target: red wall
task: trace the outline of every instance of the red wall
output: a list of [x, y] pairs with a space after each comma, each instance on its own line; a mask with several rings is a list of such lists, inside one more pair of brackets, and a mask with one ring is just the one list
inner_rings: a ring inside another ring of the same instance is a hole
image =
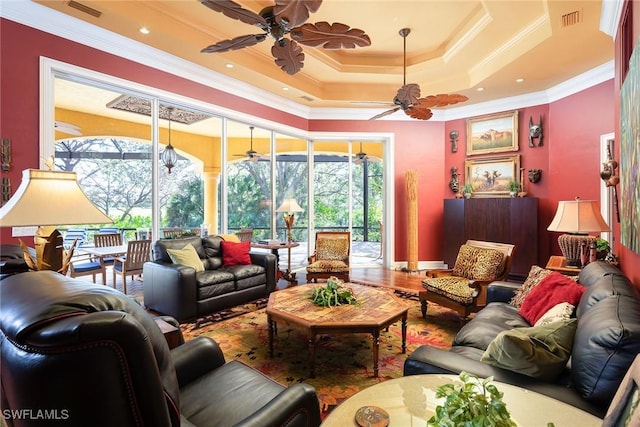
[[[0, 34], [3, 44], [0, 54], [0, 133], [3, 138], [11, 138], [13, 145], [13, 165], [9, 174], [15, 190], [20, 181], [22, 169], [38, 167], [38, 146], [39, 106], [38, 101], [39, 57], [44, 56], [204, 101], [309, 131], [393, 132], [395, 136], [395, 208], [396, 260], [406, 260], [406, 219], [405, 176], [406, 170], [417, 170], [419, 174], [419, 260], [442, 260], [442, 199], [453, 195], [448, 187], [450, 166], [456, 165], [461, 173], [464, 169], [466, 130], [466, 121], [462, 119], [445, 122], [403, 121], [358, 121], [306, 120], [193, 82], [161, 71], [2, 19], [0, 23]], [[555, 237], [546, 231], [558, 201], [579, 196], [586, 199], [599, 198], [599, 135], [614, 131], [614, 80], [550, 104], [519, 109], [519, 129], [521, 166], [527, 169], [538, 168], [544, 170], [539, 184], [528, 184], [526, 190], [531, 196], [540, 198], [539, 263], [544, 265], [550, 253], [559, 254]], [[543, 115], [544, 139], [542, 147], [529, 148], [527, 144], [529, 116], [536, 120]], [[455, 129], [460, 132], [457, 153], [451, 153], [448, 132]], [[0, 229], [2, 241], [10, 240], [10, 229]]]

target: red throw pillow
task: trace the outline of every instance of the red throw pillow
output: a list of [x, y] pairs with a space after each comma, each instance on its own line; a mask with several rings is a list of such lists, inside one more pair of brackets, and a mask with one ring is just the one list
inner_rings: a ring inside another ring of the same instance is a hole
[[541, 281], [526, 297], [518, 313], [533, 326], [550, 308], [560, 303], [567, 302], [576, 306], [585, 290], [585, 287], [578, 284], [576, 282], [557, 272], [553, 272]]
[[239, 242], [221, 241], [223, 267], [237, 265], [250, 265], [252, 262], [249, 254], [251, 241]]

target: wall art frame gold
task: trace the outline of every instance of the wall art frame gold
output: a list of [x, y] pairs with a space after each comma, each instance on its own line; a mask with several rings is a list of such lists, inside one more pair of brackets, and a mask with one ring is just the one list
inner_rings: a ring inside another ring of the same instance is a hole
[[503, 152], [518, 151], [519, 147], [518, 136], [518, 110], [508, 112], [489, 115], [467, 119], [467, 155], [490, 154]]
[[465, 182], [470, 184], [473, 188], [473, 197], [509, 197], [509, 181], [515, 181], [520, 182], [520, 155], [516, 155], [489, 157], [490, 158], [471, 158], [465, 160]]

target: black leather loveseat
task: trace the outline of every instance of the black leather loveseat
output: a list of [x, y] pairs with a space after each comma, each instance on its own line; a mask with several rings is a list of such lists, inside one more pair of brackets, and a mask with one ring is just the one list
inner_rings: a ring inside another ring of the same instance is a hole
[[616, 267], [601, 261], [587, 264], [580, 273], [578, 282], [586, 288], [575, 310], [577, 325], [569, 362], [560, 376], [552, 380], [543, 380], [491, 365], [480, 361], [486, 348], [500, 332], [511, 328], [531, 326], [518, 314], [518, 309], [508, 303], [514, 294], [516, 284], [505, 282], [495, 282], [489, 285], [488, 296], [489, 304], [458, 332], [450, 349], [444, 350], [422, 345], [406, 359], [404, 367], [404, 375], [439, 373], [457, 374], [463, 370], [484, 378], [493, 376], [495, 380], [523, 387], [552, 397], [587, 411], [599, 417], [603, 417], [621, 381], [640, 349], [640, 302], [638, 290]]
[[[210, 314], [217, 311], [268, 296], [276, 288], [276, 257], [269, 253], [249, 253], [252, 264], [244, 265], [223, 266], [222, 247], [223, 237], [213, 235], [206, 237], [191, 237], [175, 239], [164, 239], [156, 241], [152, 248], [151, 261], [144, 264], [143, 270], [144, 284], [144, 303], [147, 308], [173, 317], [181, 321]], [[166, 249], [182, 249], [189, 244], [193, 246], [204, 266], [204, 271], [196, 272], [194, 268], [173, 263]]]
[[130, 426], [209, 426], [216, 427], [239, 426], [260, 426], [315, 427], [320, 424], [320, 410], [316, 392], [310, 384], [299, 383], [287, 388], [273, 381], [254, 369], [237, 361], [227, 362], [216, 342], [206, 337], [198, 337], [171, 350], [154, 319], [133, 299], [109, 287], [84, 282], [49, 271], [17, 273], [0, 281], [0, 338], [1, 406], [3, 417], [10, 426], [39, 426], [44, 425], [125, 427]]

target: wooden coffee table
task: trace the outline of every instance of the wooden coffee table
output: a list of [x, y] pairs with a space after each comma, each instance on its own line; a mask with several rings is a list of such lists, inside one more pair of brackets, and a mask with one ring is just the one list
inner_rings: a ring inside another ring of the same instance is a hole
[[308, 360], [311, 379], [315, 377], [314, 366], [316, 336], [323, 334], [370, 333], [373, 338], [373, 358], [374, 376], [378, 377], [379, 339], [380, 331], [399, 321], [402, 326], [402, 353], [406, 353], [406, 338], [408, 306], [401, 300], [388, 290], [353, 284], [346, 284], [355, 294], [358, 304], [353, 306], [348, 304], [330, 308], [317, 306], [309, 299], [313, 288], [325, 284], [307, 284], [275, 291], [271, 293], [266, 310], [269, 329], [269, 355], [273, 358], [274, 335], [277, 331], [277, 322], [282, 322], [293, 327], [301, 328], [306, 331], [308, 340]]

